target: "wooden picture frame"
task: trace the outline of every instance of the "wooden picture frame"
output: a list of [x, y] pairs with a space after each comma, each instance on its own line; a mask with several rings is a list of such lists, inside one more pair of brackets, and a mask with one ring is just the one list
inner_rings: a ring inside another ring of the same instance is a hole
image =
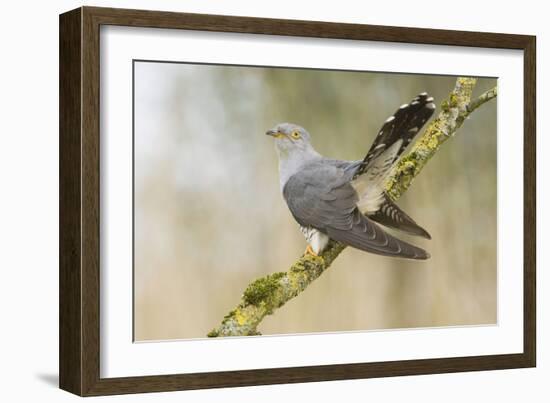
[[[87, 7], [82, 7], [60, 15], [60, 346], [60, 388], [84, 396], [225, 387], [334, 380], [531, 367], [536, 364], [535, 257], [536, 224], [535, 215], [536, 192], [535, 133], [536, 87], [535, 68], [536, 48], [534, 36], [320, 22], [287, 20]], [[99, 265], [100, 229], [99, 119], [100, 29], [101, 25], [111, 25], [225, 32], [410, 43], [524, 50], [524, 256], [523, 353], [495, 355], [281, 368], [115, 378], [100, 378], [100, 286]]]

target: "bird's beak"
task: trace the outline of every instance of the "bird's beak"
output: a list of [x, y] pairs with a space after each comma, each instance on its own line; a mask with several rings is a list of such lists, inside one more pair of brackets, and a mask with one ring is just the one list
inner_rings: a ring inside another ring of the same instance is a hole
[[277, 138], [280, 138], [284, 136], [284, 134], [276, 130], [271, 129], [266, 132], [266, 136], [267, 135]]

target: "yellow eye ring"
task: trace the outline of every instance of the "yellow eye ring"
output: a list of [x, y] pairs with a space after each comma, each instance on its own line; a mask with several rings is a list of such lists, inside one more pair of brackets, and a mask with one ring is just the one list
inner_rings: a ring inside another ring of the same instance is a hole
[[300, 133], [298, 131], [294, 131], [291, 133], [291, 137], [295, 139], [299, 139], [300, 137]]

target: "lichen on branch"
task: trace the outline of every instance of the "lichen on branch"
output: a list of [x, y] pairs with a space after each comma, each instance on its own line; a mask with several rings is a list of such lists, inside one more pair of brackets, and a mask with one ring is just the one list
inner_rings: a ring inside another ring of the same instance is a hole
[[208, 333], [208, 337], [229, 336], [238, 336], [259, 335], [257, 327], [266, 315], [270, 315], [277, 309], [306, 289], [309, 284], [319, 277], [345, 247], [345, 246], [335, 241], [331, 241], [321, 256], [304, 255], [293, 264], [288, 271], [274, 273], [253, 281], [244, 291], [240, 303], [224, 317], [220, 326]]
[[[320, 256], [303, 255], [287, 271], [274, 273], [253, 281], [244, 291], [239, 304], [224, 317], [221, 324], [208, 333], [208, 337], [244, 336], [259, 335], [258, 326], [265, 316], [269, 315], [302, 292], [328, 268], [346, 246], [331, 239], [328, 246]], [[386, 184], [386, 192], [395, 201], [405, 192], [426, 164], [435, 154], [441, 145], [456, 133], [468, 116], [479, 107], [497, 96], [497, 87], [491, 89], [472, 101], [472, 95], [477, 79], [459, 76], [456, 81], [455, 86], [448, 99], [442, 102], [439, 115], [427, 127], [409, 152], [398, 162]]]
[[442, 102], [439, 115], [427, 127], [407, 155], [400, 159], [386, 184], [386, 190], [391, 199], [395, 201], [408, 189], [414, 179], [442, 145], [446, 141], [456, 133], [470, 114], [481, 105], [496, 97], [497, 93], [496, 87], [486, 92], [472, 101], [472, 95], [477, 79], [460, 77], [456, 81], [455, 86], [448, 99]]

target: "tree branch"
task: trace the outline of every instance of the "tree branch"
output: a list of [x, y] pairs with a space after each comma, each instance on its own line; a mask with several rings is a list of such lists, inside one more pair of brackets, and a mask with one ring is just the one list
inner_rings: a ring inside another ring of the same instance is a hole
[[[301, 257], [285, 272], [277, 272], [256, 280], [246, 288], [238, 305], [226, 315], [220, 325], [208, 333], [208, 337], [217, 337], [259, 335], [257, 328], [265, 316], [269, 315], [302, 292], [329, 267], [346, 246], [338, 242], [331, 240], [323, 253], [318, 257], [307, 255]], [[490, 89], [472, 102], [471, 98], [476, 82], [475, 78], [458, 77], [448, 100], [442, 102], [440, 114], [426, 129], [409, 153], [400, 160], [386, 184], [386, 190], [391, 199], [396, 200], [406, 191], [425, 165], [448, 138], [452, 137], [471, 113], [483, 104], [497, 96], [497, 88]]]
[[440, 114], [427, 128], [408, 154], [400, 160], [386, 185], [386, 190], [391, 199], [395, 201], [407, 190], [414, 179], [446, 140], [454, 135], [473, 111], [483, 104], [497, 96], [497, 87], [486, 92], [471, 102], [472, 93], [476, 83], [476, 79], [458, 77], [455, 86], [448, 99], [442, 102]]
[[467, 108], [468, 112], [471, 113], [480, 106], [494, 98], [497, 97], [497, 87], [494, 87], [481, 95], [476, 99], [470, 102], [469, 106]]

